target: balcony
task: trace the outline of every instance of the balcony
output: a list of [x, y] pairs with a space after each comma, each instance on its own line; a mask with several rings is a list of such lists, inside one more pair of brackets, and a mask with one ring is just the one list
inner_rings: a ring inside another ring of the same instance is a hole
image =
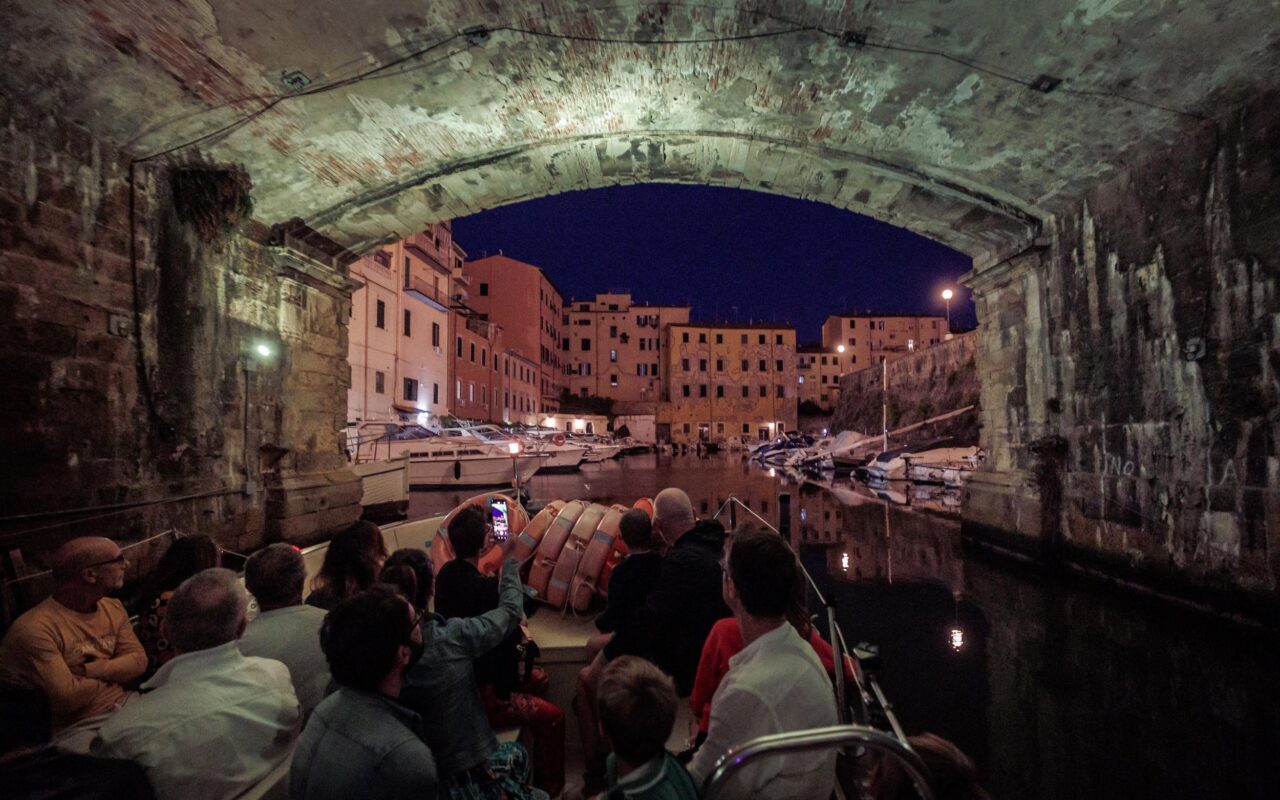
[[492, 326], [490, 321], [474, 316], [468, 316], [465, 321], [465, 326], [468, 330], [478, 334], [486, 339], [489, 339]]
[[409, 295], [444, 313], [449, 310], [449, 299], [447, 295], [447, 288], [442, 288], [438, 291], [434, 284], [419, 276], [406, 275], [404, 291]]

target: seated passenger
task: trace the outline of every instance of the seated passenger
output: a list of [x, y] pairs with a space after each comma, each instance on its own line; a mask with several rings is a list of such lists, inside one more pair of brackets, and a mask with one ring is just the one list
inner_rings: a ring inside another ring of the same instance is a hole
[[637, 620], [651, 590], [658, 580], [663, 557], [652, 549], [652, 529], [649, 517], [642, 509], [632, 509], [622, 516], [618, 527], [629, 554], [614, 569], [610, 582], [606, 609], [596, 620], [597, 628], [609, 635], [602, 649], [578, 675], [578, 691], [573, 704], [578, 714], [586, 771], [584, 778], [585, 793], [592, 794], [604, 786], [604, 752], [600, 747], [597, 724], [595, 719], [596, 691], [604, 665], [626, 654], [651, 659], [652, 648]]
[[338, 690], [317, 705], [301, 735], [290, 770], [289, 793], [290, 800], [401, 800], [438, 797], [438, 784], [434, 756], [423, 740], [421, 717], [399, 702], [404, 671], [421, 655], [423, 643], [413, 607], [390, 588], [379, 586], [346, 599], [327, 615], [321, 634], [321, 644]]
[[676, 716], [677, 699], [671, 679], [649, 662], [638, 657], [623, 655], [609, 663], [603, 670], [598, 690], [598, 707], [601, 731], [613, 750], [607, 765], [608, 800], [697, 800], [699, 793], [691, 777], [666, 749], [665, 744], [672, 731]]
[[[978, 783], [974, 763], [955, 744], [932, 733], [908, 737], [908, 742], [929, 770], [932, 790], [936, 800], [991, 800], [991, 796]], [[915, 800], [918, 796], [912, 780], [898, 759], [883, 755], [873, 770], [871, 778], [871, 796], [879, 800]]]
[[[773, 532], [748, 527], [737, 531], [731, 540], [723, 582], [724, 598], [738, 621], [746, 647], [729, 661], [729, 669], [712, 699], [708, 737], [690, 763], [689, 772], [699, 785], [710, 775], [717, 760], [729, 750], [759, 736], [833, 725], [838, 722], [833, 688], [816, 653], [785, 619], [796, 595], [799, 573], [795, 557], [786, 542]], [[726, 798], [828, 800], [834, 787], [835, 751], [815, 751], [763, 757], [733, 773], [721, 796]]]
[[154, 795], [143, 768], [129, 761], [100, 758], [61, 751], [51, 746], [51, 714], [47, 698], [37, 689], [0, 688], [0, 750], [0, 784], [8, 797], [68, 800], [153, 800]]
[[286, 667], [278, 661], [242, 656], [235, 643], [246, 626], [247, 598], [233, 571], [212, 567], [183, 582], [170, 599], [164, 629], [177, 654], [141, 687], [143, 693], [109, 718], [100, 729], [91, 751], [96, 755], [129, 759], [144, 766], [159, 800], [233, 798], [250, 788], [288, 757], [298, 733], [301, 711]]
[[[424, 653], [407, 671], [402, 701], [424, 715], [426, 740], [434, 752], [443, 784], [450, 796], [459, 800], [486, 798], [542, 798], [544, 793], [529, 787], [531, 781], [529, 753], [518, 743], [499, 744], [490, 726], [476, 681], [474, 667], [476, 659], [498, 646], [519, 623], [523, 598], [517, 563], [510, 558], [503, 564], [499, 607], [477, 616], [446, 620], [438, 614], [424, 613], [421, 625]], [[432, 598], [433, 584], [431, 562], [424, 552], [411, 556], [405, 551], [396, 551], [382, 578], [401, 587], [419, 609], [425, 609]]]
[[136, 632], [147, 654], [148, 664], [145, 675], [149, 676], [176, 654], [162, 630], [168, 603], [174, 591], [186, 579], [205, 569], [219, 566], [221, 553], [219, 546], [211, 537], [204, 535], [180, 537], [172, 542], [147, 580], [135, 606], [138, 617]]
[[[524, 636], [518, 624], [523, 606], [517, 604], [517, 625], [508, 629], [501, 644], [475, 665], [475, 682], [479, 685], [487, 718], [492, 728], [523, 726], [530, 731], [534, 785], [554, 796], [564, 787], [564, 713], [557, 706], [534, 693], [545, 690], [547, 679], [542, 670], [534, 670], [531, 679], [522, 683], [517, 676], [521, 659], [517, 649]], [[463, 619], [485, 614], [500, 606], [498, 583], [495, 579], [480, 576], [476, 564], [488, 538], [488, 516], [484, 508], [477, 506], [461, 510], [449, 525], [448, 536], [457, 557], [442, 568], [436, 580], [435, 609], [445, 619]], [[519, 587], [518, 573], [514, 579]]]
[[373, 585], [387, 555], [385, 544], [378, 526], [370, 522], [361, 520], [334, 536], [326, 550], [320, 571], [312, 580], [312, 591], [305, 599], [306, 604], [330, 611], [344, 599], [369, 588]]
[[0, 683], [42, 690], [52, 706], [55, 745], [76, 752], [86, 753], [95, 733], [108, 716], [134, 695], [127, 693], [124, 686], [142, 675], [148, 662], [121, 602], [105, 596], [122, 587], [127, 560], [119, 547], [110, 539], [84, 536], [65, 543], [52, 555], [53, 594], [15, 620], [0, 644]]
[[731, 615], [721, 595], [721, 561], [725, 538], [724, 527], [714, 519], [696, 523], [688, 494], [677, 488], [667, 488], [654, 497], [653, 531], [671, 547], [663, 559], [657, 583], [649, 594], [640, 617], [648, 639], [652, 644], [656, 664], [673, 677], [680, 697], [689, 695], [704, 642], [714, 622]]
[[[721, 681], [729, 669], [731, 659], [745, 647], [737, 618], [730, 617], [719, 621], [714, 625], [704, 645], [689, 702], [697, 728], [694, 750], [704, 741], [710, 724], [710, 711], [712, 699]], [[829, 675], [834, 675], [834, 654], [832, 648], [812, 625], [804, 599], [804, 575], [799, 573], [796, 580], [798, 592], [786, 619], [811, 646]], [[681, 754], [682, 758], [693, 755], [691, 750]]]
[[238, 644], [243, 655], [278, 660], [287, 666], [305, 719], [324, 697], [330, 682], [330, 672], [321, 647], [319, 633], [325, 617], [323, 609], [303, 604], [302, 595], [306, 569], [302, 554], [292, 545], [275, 543], [251, 555], [245, 566], [245, 585], [258, 603], [260, 613], [247, 627]]

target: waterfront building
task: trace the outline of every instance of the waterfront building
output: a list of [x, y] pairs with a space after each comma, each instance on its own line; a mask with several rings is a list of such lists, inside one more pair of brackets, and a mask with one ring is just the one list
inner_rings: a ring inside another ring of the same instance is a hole
[[501, 396], [503, 389], [503, 376], [500, 370], [500, 361], [503, 348], [503, 332], [500, 326], [489, 321], [463, 305], [456, 305], [452, 311], [453, 323], [453, 345], [450, 357], [453, 367], [449, 412], [457, 418], [474, 421], [502, 421]]
[[348, 355], [351, 378], [347, 394], [347, 421], [408, 419], [425, 422], [428, 415], [445, 414], [451, 366], [446, 348], [450, 323], [450, 290], [452, 273], [464, 263], [465, 253], [453, 241], [450, 221], [434, 225], [401, 241], [384, 246], [350, 264], [348, 275], [360, 285], [353, 294], [348, 325]]
[[769, 439], [783, 431], [795, 429], [797, 422], [796, 335], [794, 327], [767, 323], [690, 323], [667, 325], [663, 331], [661, 370], [665, 388], [657, 412], [657, 440], [687, 445], [701, 441], [717, 442], [740, 437], [746, 441]]
[[850, 356], [833, 348], [829, 351], [823, 347], [816, 345], [799, 346], [796, 358], [797, 364], [797, 376], [798, 402], [803, 403], [809, 401], [826, 410], [833, 410], [839, 397], [841, 375], [853, 370]]
[[846, 372], [853, 372], [899, 358], [913, 352], [941, 343], [948, 335], [946, 318], [938, 315], [868, 314], [841, 314], [828, 316], [822, 327], [822, 349], [829, 353], [838, 351], [841, 346], [845, 348], [842, 354], [848, 362]]
[[537, 412], [548, 413], [558, 410], [560, 392], [564, 385], [561, 354], [562, 295], [539, 267], [501, 255], [466, 262], [462, 270], [466, 284], [466, 305], [480, 316], [503, 326], [506, 347], [515, 354], [539, 364]]
[[616, 413], [653, 413], [663, 389], [661, 364], [662, 332], [665, 325], [689, 323], [690, 306], [635, 305], [629, 291], [599, 293], [591, 301], [577, 300], [565, 303], [562, 316], [561, 349], [566, 385], [571, 394], [583, 397], [595, 396], [613, 399]]

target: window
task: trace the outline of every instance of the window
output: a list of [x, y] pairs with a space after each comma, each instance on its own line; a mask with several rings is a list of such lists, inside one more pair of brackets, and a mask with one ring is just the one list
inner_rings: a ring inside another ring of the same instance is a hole
[[851, 347], [856, 345], [856, 338], [852, 337], [848, 339], [848, 343]]
[[746, 385], [741, 388], [741, 393], [743, 398], [747, 398], [749, 395], [749, 389]]
[[463, 340], [461, 336], [458, 336], [456, 340], [456, 358], [463, 358]]
[[706, 384], [700, 384], [699, 387], [699, 397], [704, 398], [708, 397], [708, 388]]
[[878, 330], [884, 330], [884, 320], [880, 320], [878, 326]]
[[851, 355], [850, 358], [850, 363], [852, 364], [856, 364], [857, 362], [856, 355]]
[[775, 366], [776, 370], [780, 372], [784, 370], [784, 364], [783, 360], [779, 359], [775, 361], [776, 368]]
[[587, 338], [583, 338], [581, 341], [581, 351], [587, 352], [591, 350], [591, 339]]
[[375, 371], [375, 392], [379, 394], [385, 393], [385, 374], [380, 371]]
[[707, 333], [703, 332], [699, 334], [699, 340], [698, 338], [699, 343], [707, 343]]
[[639, 351], [646, 351], [646, 345], [647, 339], [642, 337], [639, 341]]
[[759, 388], [759, 397], [763, 398], [767, 397], [767, 386], [761, 385]]
[[852, 319], [848, 320], [848, 326], [850, 330], [852, 330], [856, 328], [856, 320]]
[[745, 434], [749, 434], [749, 423], [743, 423], [742, 426], [742, 433]]
[[687, 332], [683, 332], [685, 333], [682, 333], [682, 342], [684, 343], [688, 343], [689, 341], [689, 335]]
[[687, 384], [682, 386], [682, 397], [691, 397], [691, 387]]
[[610, 362], [617, 362], [617, 349], [610, 349]]
[[699, 359], [699, 371], [707, 371], [707, 359]]
[[742, 345], [746, 345], [748, 341], [748, 335], [746, 334], [742, 334], [740, 338], [740, 341]]
[[724, 398], [724, 387], [721, 385], [717, 385], [716, 390], [716, 398]]
[[690, 371], [690, 360], [686, 358], [681, 360], [682, 371], [686, 372]]
[[749, 363], [747, 359], [743, 359], [741, 362], [741, 371], [744, 372], [748, 371], [749, 367]]
[[433, 383], [432, 398], [432, 404], [439, 404], [439, 383]]
[[805, 382], [805, 377], [803, 376], [798, 376], [798, 384], [802, 386]]
[[828, 361], [827, 357], [826, 356], [822, 356], [820, 360], [823, 366], [827, 365]]
[[822, 375], [821, 378], [821, 383], [823, 384], [827, 384], [828, 382], [828, 376], [826, 375]]
[[763, 333], [758, 336], [758, 342], [761, 346], [762, 345], [766, 344], [766, 337]]
[[487, 351], [485, 348], [481, 348], [481, 367], [488, 367], [487, 356]]
[[610, 385], [615, 387], [619, 385], [618, 384], [619, 379], [617, 374], [610, 374]]
[[578, 306], [580, 311], [590, 311], [590, 304], [586, 303], [582, 303]]
[[403, 335], [407, 337], [411, 336], [411, 313], [407, 308], [403, 312]]
[[783, 345], [783, 334], [775, 334], [775, 345]]
[[647, 364], [637, 364], [637, 376], [647, 376]]
[[381, 300], [376, 300], [376, 319], [375, 324], [378, 329], [385, 329], [385, 303]]
[[767, 363], [765, 359], [760, 359], [758, 362], [758, 371], [763, 372], [767, 370]]
[[476, 344], [472, 341], [469, 348], [469, 359], [471, 363], [476, 363]]
[[418, 381], [410, 378], [404, 378], [404, 399], [408, 402], [416, 402], [418, 390]]
[[715, 337], [715, 340], [716, 344], [723, 344], [723, 335], [718, 333], [717, 333]]
[[489, 292], [489, 287], [487, 282], [483, 282], [479, 284], [479, 296], [488, 296]]
[[468, 381], [468, 402], [474, 402], [475, 398], [475, 385], [474, 381]]
[[384, 267], [389, 268], [390, 266], [390, 254], [384, 251], [380, 250], [374, 254], [374, 258], [375, 262]]
[[620, 309], [619, 308], [618, 304], [608, 304], [608, 310], [612, 311], [616, 311]]
[[774, 388], [776, 388], [776, 398], [784, 398], [785, 394], [783, 385], [778, 385]]
[[658, 369], [658, 364], [655, 362], [650, 365], [650, 374], [656, 376], [659, 374]]
[[462, 386], [460, 378], [459, 380], [456, 380], [456, 399], [461, 401], [462, 395]]
[[725, 426], [723, 422], [717, 422], [717, 433], [722, 435], [725, 431]]
[[433, 347], [440, 347], [440, 335], [441, 331], [439, 323], [432, 322], [432, 329], [431, 342]]
[[487, 407], [487, 387], [482, 384], [480, 392], [480, 397], [481, 405]]
[[832, 356], [832, 364], [835, 366], [839, 366], [839, 356]]
[[568, 314], [562, 314], [562, 325], [570, 325], [570, 319]]
[[690, 433], [690, 423], [683, 423], [683, 432], [686, 434]]
[[716, 359], [716, 372], [724, 372], [724, 359]]
[[609, 334], [611, 338], [617, 338], [618, 334], [618, 329], [616, 325], [610, 327], [610, 334]]
[[561, 350], [567, 352], [570, 348], [570, 339], [567, 337], [563, 337], [561, 344]]

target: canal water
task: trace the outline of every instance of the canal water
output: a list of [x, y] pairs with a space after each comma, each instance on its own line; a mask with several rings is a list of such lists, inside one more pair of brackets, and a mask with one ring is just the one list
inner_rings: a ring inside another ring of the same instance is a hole
[[[788, 535], [823, 592], [836, 601], [838, 620], [850, 643], [873, 642], [882, 654], [881, 682], [908, 734], [931, 731], [955, 742], [976, 761], [984, 785], [997, 798], [1125, 798], [1280, 798], [1280, 632], [1247, 627], [1111, 587], [1047, 574], [1036, 568], [994, 560], [961, 545], [957, 498], [899, 491], [882, 498], [845, 480], [826, 486], [751, 465], [730, 454], [708, 457], [645, 455], [586, 466], [578, 474], [535, 476], [527, 487], [534, 500], [581, 498], [626, 504], [672, 485], [687, 490], [699, 515], [712, 516], [731, 495], [778, 527], [780, 508], [788, 509]], [[418, 492], [411, 498], [411, 517], [448, 511], [472, 493]], [[962, 646], [952, 647], [953, 630], [961, 630]]]

